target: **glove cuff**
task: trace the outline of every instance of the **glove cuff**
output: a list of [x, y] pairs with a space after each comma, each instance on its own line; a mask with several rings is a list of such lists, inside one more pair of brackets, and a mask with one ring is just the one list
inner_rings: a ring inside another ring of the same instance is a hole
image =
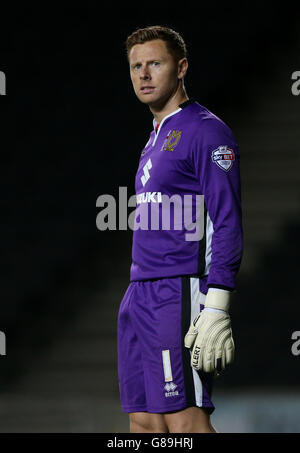
[[230, 291], [220, 289], [216, 288], [209, 288], [205, 300], [205, 308], [212, 308], [222, 310], [226, 312], [228, 312], [230, 307]]

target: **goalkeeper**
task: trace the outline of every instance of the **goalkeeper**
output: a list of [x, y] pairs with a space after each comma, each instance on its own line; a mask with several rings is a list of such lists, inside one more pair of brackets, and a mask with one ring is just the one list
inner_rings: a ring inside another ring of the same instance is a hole
[[[188, 65], [185, 43], [178, 33], [166, 27], [154, 26], [136, 30], [127, 40], [127, 53], [131, 80], [138, 99], [149, 107], [153, 117], [153, 127], [145, 147], [141, 150], [135, 182], [137, 205], [132, 247], [132, 263], [130, 271], [130, 283], [120, 305], [118, 320], [118, 374], [122, 410], [129, 414], [130, 432], [216, 432], [210, 421], [210, 416], [214, 410], [212, 391], [215, 376], [234, 360], [234, 341], [232, 337], [230, 317], [230, 297], [235, 288], [235, 279], [240, 266], [243, 248], [239, 164], [239, 151], [234, 135], [224, 122], [205, 107], [186, 95], [184, 80]], [[177, 228], [176, 218], [166, 229], [160, 222], [152, 228], [152, 213], [163, 214], [165, 196], [182, 201], [187, 193], [193, 197], [202, 196], [204, 234], [196, 240], [187, 240], [188, 227]], [[139, 225], [147, 213], [149, 221], [147, 227]], [[133, 120], [129, 133], [135, 134], [135, 125]]]

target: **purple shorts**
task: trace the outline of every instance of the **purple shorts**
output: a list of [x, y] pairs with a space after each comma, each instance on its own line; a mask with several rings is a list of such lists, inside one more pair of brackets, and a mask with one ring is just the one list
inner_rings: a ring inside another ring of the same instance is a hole
[[187, 276], [144, 281], [134, 281], [130, 283], [120, 305], [118, 319], [118, 373], [121, 404], [123, 412], [137, 412], [164, 413], [181, 410], [187, 407], [196, 406], [206, 408], [209, 413], [214, 412], [214, 406], [211, 400], [212, 387], [214, 378], [212, 373], [194, 370], [190, 365], [191, 353], [184, 345], [184, 338], [192, 321], [204, 306], [205, 295], [199, 291], [199, 278]]

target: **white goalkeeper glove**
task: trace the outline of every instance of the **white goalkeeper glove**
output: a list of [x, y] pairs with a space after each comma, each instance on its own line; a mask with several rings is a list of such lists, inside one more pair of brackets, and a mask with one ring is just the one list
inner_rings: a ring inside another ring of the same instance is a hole
[[223, 290], [213, 288], [209, 288], [208, 292], [205, 299], [205, 307], [191, 325], [185, 337], [185, 347], [192, 349], [191, 354], [191, 366], [196, 370], [202, 369], [205, 372], [214, 372], [217, 377], [218, 373], [234, 360], [234, 352], [235, 348], [232, 336], [231, 323], [230, 317], [228, 313], [230, 302], [230, 292]]

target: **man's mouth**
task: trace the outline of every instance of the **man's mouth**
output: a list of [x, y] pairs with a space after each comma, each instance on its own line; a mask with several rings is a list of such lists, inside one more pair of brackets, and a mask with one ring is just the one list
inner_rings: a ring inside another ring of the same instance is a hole
[[155, 87], [149, 86], [143, 86], [145, 87], [141, 87], [141, 92], [147, 94], [145, 93], [150, 93], [154, 91]]

